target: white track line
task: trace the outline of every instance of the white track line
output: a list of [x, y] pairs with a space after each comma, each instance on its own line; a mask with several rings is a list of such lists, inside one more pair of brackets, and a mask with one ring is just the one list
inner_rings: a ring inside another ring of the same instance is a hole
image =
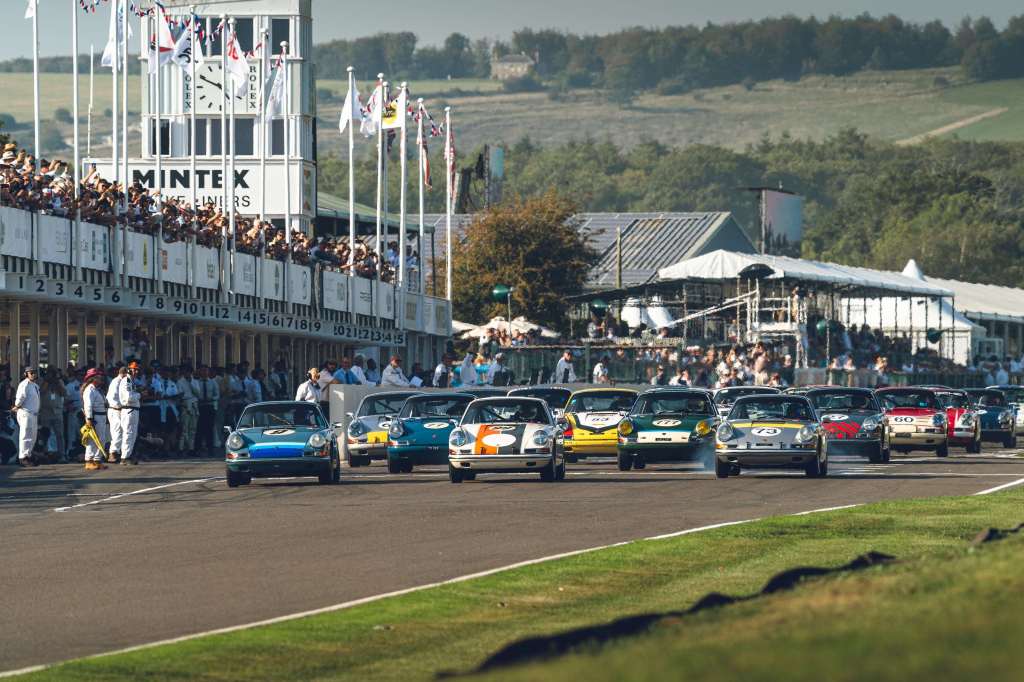
[[[634, 540], [630, 540], [527, 560], [454, 578], [353, 600], [329, 606], [254, 622], [195, 633], [54, 663], [43, 664], [20, 669], [0, 672], [0, 678], [4, 678], [41, 671], [68, 662], [93, 659], [138, 651], [165, 645], [178, 643], [204, 637], [230, 633], [348, 609], [381, 600], [489, 576], [502, 572], [641, 542], [663, 540], [725, 527], [747, 524], [762, 520], [761, 517], [714, 524]], [[802, 516], [861, 506], [854, 504], [840, 507], [821, 508], [782, 516]]]
[[88, 502], [69, 506], [54, 508], [53, 511], [58, 512], [63, 512], [103, 503], [122, 498], [176, 486], [190, 484], [207, 482], [213, 480], [217, 477], [211, 478], [196, 479], [165, 484], [138, 490], [117, 494]]
[[975, 493], [975, 495], [985, 495], [993, 493], [1013, 487], [1024, 484], [1024, 478], [1023, 478], [989, 489], [985, 490]]

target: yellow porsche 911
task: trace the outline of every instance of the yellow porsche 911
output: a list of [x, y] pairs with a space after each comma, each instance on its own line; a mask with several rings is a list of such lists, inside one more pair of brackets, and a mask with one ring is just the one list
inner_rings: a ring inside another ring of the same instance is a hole
[[618, 441], [617, 427], [622, 418], [628, 413], [638, 393], [634, 390], [619, 388], [594, 388], [574, 392], [565, 407], [563, 422], [564, 451], [567, 461], [574, 462], [578, 459], [590, 456], [616, 456]]

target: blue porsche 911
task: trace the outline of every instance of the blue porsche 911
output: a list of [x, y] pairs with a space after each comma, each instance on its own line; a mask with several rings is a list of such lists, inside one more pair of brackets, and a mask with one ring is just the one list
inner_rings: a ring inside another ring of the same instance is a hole
[[421, 394], [408, 398], [389, 428], [387, 453], [389, 473], [411, 473], [415, 465], [436, 464], [448, 464], [448, 440], [450, 434], [475, 396], [465, 393], [446, 393]]

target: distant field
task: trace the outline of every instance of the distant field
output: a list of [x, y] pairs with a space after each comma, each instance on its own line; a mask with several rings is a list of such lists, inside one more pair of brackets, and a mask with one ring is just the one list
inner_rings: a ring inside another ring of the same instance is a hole
[[[760, 83], [748, 91], [740, 85], [707, 89], [674, 97], [645, 92], [627, 110], [607, 102], [601, 91], [577, 90], [554, 100], [545, 93], [506, 94], [496, 81], [484, 79], [433, 80], [409, 83], [413, 96], [424, 97], [429, 110], [439, 119], [442, 105], [452, 104], [462, 149], [470, 149], [484, 142], [513, 142], [525, 136], [545, 145], [586, 137], [609, 139], [627, 147], [649, 138], [673, 145], [707, 143], [741, 150], [767, 134], [775, 138], [786, 132], [797, 138], [821, 139], [846, 127], [855, 127], [873, 136], [894, 141], [911, 138], [1006, 106], [1006, 112], [949, 133], [969, 140], [1024, 140], [1024, 80], [976, 84], [966, 84], [958, 68], [893, 72], [864, 72], [846, 77], [807, 77], [798, 82], [772, 81]], [[317, 88], [331, 91], [331, 98], [319, 101], [321, 151], [344, 150], [335, 125], [348, 83], [342, 79], [320, 79]], [[0, 74], [0, 87], [5, 94], [0, 111], [10, 113], [22, 124], [32, 121], [31, 74]], [[70, 76], [62, 74], [42, 74], [41, 118], [51, 120], [56, 107], [71, 107]], [[110, 106], [110, 73], [105, 71], [96, 73], [94, 145], [102, 152], [100, 135], [110, 124], [101, 114]], [[130, 76], [129, 106], [134, 112], [140, 108], [139, 78]], [[80, 80], [83, 117], [88, 97], [88, 76]], [[366, 96], [373, 84], [361, 81], [359, 90]], [[61, 127], [70, 138], [70, 127]]]

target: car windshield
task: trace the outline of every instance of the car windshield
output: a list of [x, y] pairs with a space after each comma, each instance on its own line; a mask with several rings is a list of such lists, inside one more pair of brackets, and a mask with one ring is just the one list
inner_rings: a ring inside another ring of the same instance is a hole
[[544, 400], [553, 409], [564, 409], [572, 393], [567, 389], [549, 388], [551, 389], [529, 389], [516, 391], [510, 395], [538, 398]]
[[468, 404], [473, 400], [470, 396], [464, 397], [445, 397], [408, 400], [400, 412], [400, 418], [428, 418], [457, 419], [462, 416]]
[[1024, 388], [1009, 388], [1002, 391], [1009, 402], [1018, 403], [1024, 402]]
[[699, 394], [685, 394], [655, 393], [640, 396], [633, 407], [631, 413], [635, 415], [684, 414], [711, 415], [715, 414], [715, 409], [707, 396]]
[[807, 394], [817, 410], [844, 410], [848, 411], [859, 410], [877, 410], [877, 406], [871, 394], [865, 392], [853, 391], [837, 392], [813, 393]]
[[813, 419], [808, 401], [804, 398], [785, 396], [772, 396], [770, 397], [745, 399], [737, 402], [728, 416], [729, 420], [744, 419], [757, 420], [772, 419], [812, 421]]
[[971, 397], [974, 403], [982, 407], [1007, 407], [1007, 402], [1004, 396], [1001, 392], [979, 392], [977, 393], [972, 393]]
[[740, 397], [745, 395], [772, 394], [777, 394], [778, 391], [765, 387], [738, 387], [734, 388], [727, 388], [719, 390], [715, 395], [715, 403], [719, 405], [726, 405], [734, 403]]
[[403, 394], [390, 394], [377, 397], [371, 396], [364, 399], [360, 406], [357, 417], [375, 416], [382, 415], [394, 415], [399, 413], [406, 400], [414, 394], [408, 393]]
[[938, 409], [938, 404], [934, 394], [930, 391], [908, 391], [904, 392], [888, 392], [880, 394], [881, 401], [885, 410], [889, 410], [897, 408], [907, 408]]
[[263, 404], [247, 407], [243, 412], [238, 423], [238, 429], [257, 428], [288, 427], [305, 427], [326, 428], [326, 421], [318, 407], [308, 403], [299, 404]]
[[520, 423], [524, 422], [547, 425], [551, 423], [550, 414], [543, 403], [528, 399], [522, 400], [508, 399], [482, 402], [469, 406], [463, 418], [463, 423], [472, 424], [481, 424], [515, 422]]
[[937, 400], [942, 407], [948, 409], [964, 409], [972, 407], [971, 399], [966, 395], [958, 393], [938, 393]]
[[610, 392], [605, 392], [589, 394], [581, 394], [573, 396], [567, 404], [564, 411], [573, 413], [594, 412], [613, 412], [628, 411], [636, 399], [636, 393], [623, 391], [614, 393]]

